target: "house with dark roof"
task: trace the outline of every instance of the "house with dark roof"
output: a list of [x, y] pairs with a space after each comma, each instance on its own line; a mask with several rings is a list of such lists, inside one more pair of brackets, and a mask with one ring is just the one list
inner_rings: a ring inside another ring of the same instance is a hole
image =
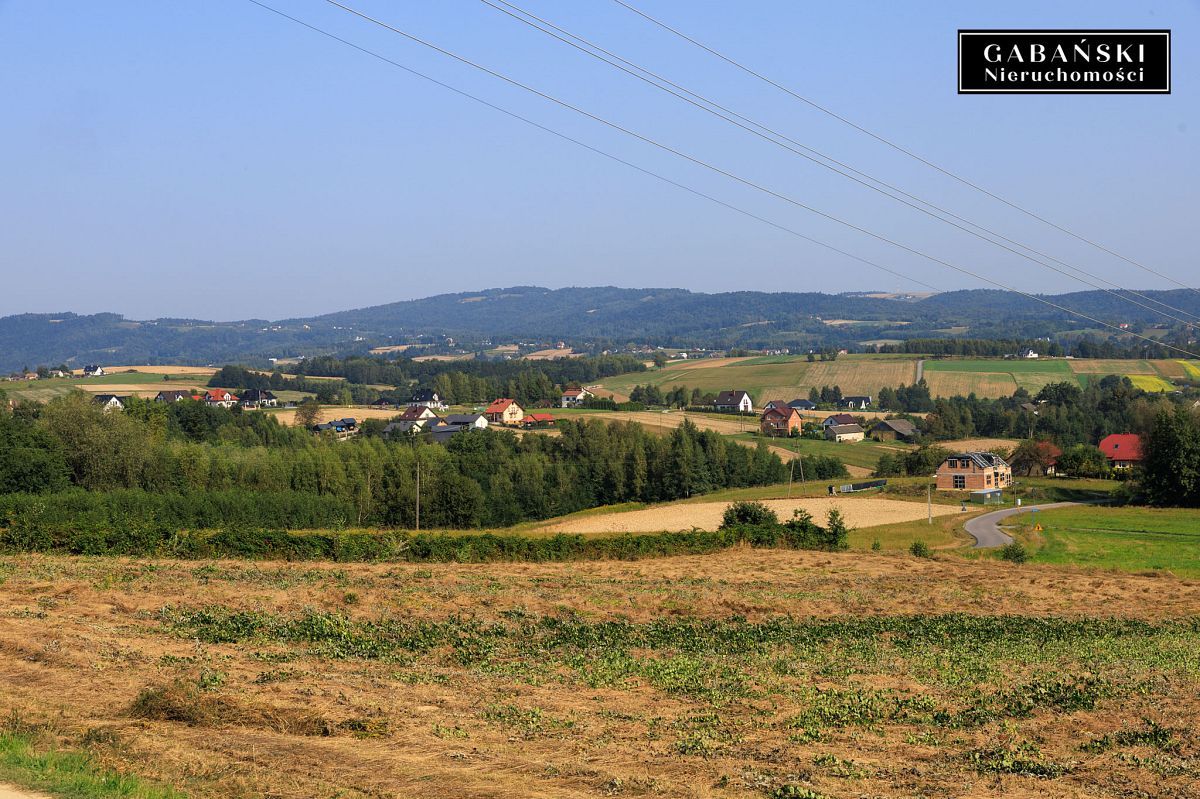
[[789, 407], [802, 411], [807, 410], [815, 410], [817, 405], [808, 399], [798, 398], [788, 403]]
[[250, 389], [242, 393], [239, 403], [242, 407], [250, 408], [265, 407], [276, 407], [278, 404], [278, 399], [270, 390]]
[[409, 403], [411, 405], [419, 405], [438, 410], [444, 410], [448, 407], [435, 390], [427, 389], [423, 389], [414, 393]]
[[788, 403], [782, 400], [769, 400], [763, 407], [763, 411], [788, 407]]
[[844, 396], [840, 402], [840, 406], [852, 410], [864, 410], [870, 407], [873, 399], [869, 396]]
[[822, 422], [822, 426], [826, 428], [837, 425], [857, 424], [857, 419], [849, 413], [838, 413], [828, 417]]
[[913, 441], [919, 434], [915, 426], [911, 421], [904, 419], [879, 420], [870, 430], [870, 438], [879, 441]]
[[94, 377], [103, 376], [107, 373], [101, 365], [90, 364], [83, 367], [83, 377]]
[[1111, 434], [1100, 441], [1098, 447], [1108, 460], [1114, 469], [1127, 469], [1141, 464], [1144, 458], [1141, 438], [1136, 434]]
[[727, 390], [719, 393], [714, 403], [715, 410], [723, 412], [734, 412], [753, 413], [753, 403], [749, 394], [742, 390]]
[[398, 421], [425, 421], [437, 418], [436, 413], [427, 406], [421, 405], [409, 405], [398, 416]]
[[826, 440], [833, 441], [838, 443], [849, 442], [861, 442], [864, 438], [864, 431], [862, 427], [856, 423], [849, 423], [847, 424], [838, 424], [826, 426], [824, 432]]
[[101, 406], [104, 411], [119, 410], [123, 410], [128, 397], [123, 397], [112, 394], [98, 394], [93, 397], [92, 401]]
[[314, 425], [311, 429], [316, 434], [330, 434], [338, 440], [343, 440], [359, 434], [356, 418], [351, 417], [347, 417]]
[[482, 414], [450, 414], [445, 418], [446, 424], [479, 429], [486, 429], [489, 423], [486, 417]]
[[190, 391], [182, 390], [169, 390], [167, 391], [160, 391], [154, 398], [156, 402], [171, 403], [192, 399], [193, 395]]
[[938, 490], [963, 490], [978, 491], [1007, 488], [1012, 485], [1012, 473], [1009, 464], [1002, 458], [990, 452], [975, 451], [953, 454], [946, 458], [936, 471], [936, 486]]

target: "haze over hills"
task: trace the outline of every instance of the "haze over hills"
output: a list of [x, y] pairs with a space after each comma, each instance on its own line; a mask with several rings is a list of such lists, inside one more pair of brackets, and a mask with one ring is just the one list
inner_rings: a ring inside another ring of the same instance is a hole
[[[267, 359], [331, 353], [365, 352], [372, 346], [413, 340], [416, 336], [454, 336], [465, 343], [563, 340], [581, 346], [617, 346], [629, 343], [712, 348], [853, 346], [865, 341], [954, 336], [977, 338], [1034, 338], [1090, 329], [1106, 338], [1112, 331], [1018, 294], [993, 290], [965, 290], [932, 295], [869, 296], [869, 291], [851, 294], [739, 292], [707, 294], [678, 289], [632, 289], [609, 287], [546, 288], [523, 286], [435, 296], [303, 318], [274, 321], [255, 319], [227, 322], [181, 319], [129, 320], [118, 314], [25, 314], [0, 318], [0, 372], [41, 364], [128, 363], [267, 363]], [[1152, 325], [1171, 321], [1103, 291], [1048, 296], [1054, 303], [1111, 324]], [[1142, 292], [1147, 296], [1200, 316], [1200, 293], [1179, 290]]]

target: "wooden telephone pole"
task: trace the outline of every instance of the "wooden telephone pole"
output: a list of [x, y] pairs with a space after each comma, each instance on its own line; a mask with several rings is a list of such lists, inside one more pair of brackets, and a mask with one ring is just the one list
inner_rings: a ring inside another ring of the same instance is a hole
[[415, 529], [418, 533], [420, 530], [420, 475], [421, 473], [419, 461], [418, 460], [416, 470], [416, 485], [415, 508]]

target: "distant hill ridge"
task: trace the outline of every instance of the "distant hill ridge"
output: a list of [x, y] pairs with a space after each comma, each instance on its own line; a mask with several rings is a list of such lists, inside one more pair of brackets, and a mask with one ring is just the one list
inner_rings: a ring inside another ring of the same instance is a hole
[[[897, 294], [892, 298], [865, 296], [874, 292], [858, 290], [851, 294], [742, 292], [700, 293], [674, 288], [575, 287], [551, 290], [532, 285], [433, 296], [305, 318], [224, 322], [181, 319], [129, 320], [118, 314], [24, 314], [0, 318], [0, 372], [41, 364], [98, 362], [107, 363], [168, 363], [265, 362], [266, 358], [356, 351], [419, 334], [475, 339], [566, 341], [619, 346], [631, 342], [693, 347], [776, 347], [847, 346], [866, 340], [948, 336], [947, 329], [966, 327], [964, 335], [976, 338], [1030, 338], [1096, 326], [1018, 294], [994, 290], [962, 290], [926, 296]], [[1149, 324], [1165, 318], [1099, 291], [1052, 295], [1055, 303], [1111, 323]], [[1200, 295], [1186, 290], [1142, 292], [1151, 297], [1200, 316]]]

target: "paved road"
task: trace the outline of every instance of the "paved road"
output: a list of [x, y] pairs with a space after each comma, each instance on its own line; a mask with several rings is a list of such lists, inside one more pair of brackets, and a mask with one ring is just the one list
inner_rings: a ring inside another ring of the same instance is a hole
[[1013, 542], [1013, 538], [1002, 531], [998, 524], [1002, 520], [1014, 515], [1035, 510], [1044, 510], [1081, 504], [1076, 502], [1060, 502], [1038, 505], [1034, 505], [1004, 509], [981, 515], [967, 521], [964, 525], [965, 531], [977, 541], [973, 548], [991, 548], [1003, 546]]

